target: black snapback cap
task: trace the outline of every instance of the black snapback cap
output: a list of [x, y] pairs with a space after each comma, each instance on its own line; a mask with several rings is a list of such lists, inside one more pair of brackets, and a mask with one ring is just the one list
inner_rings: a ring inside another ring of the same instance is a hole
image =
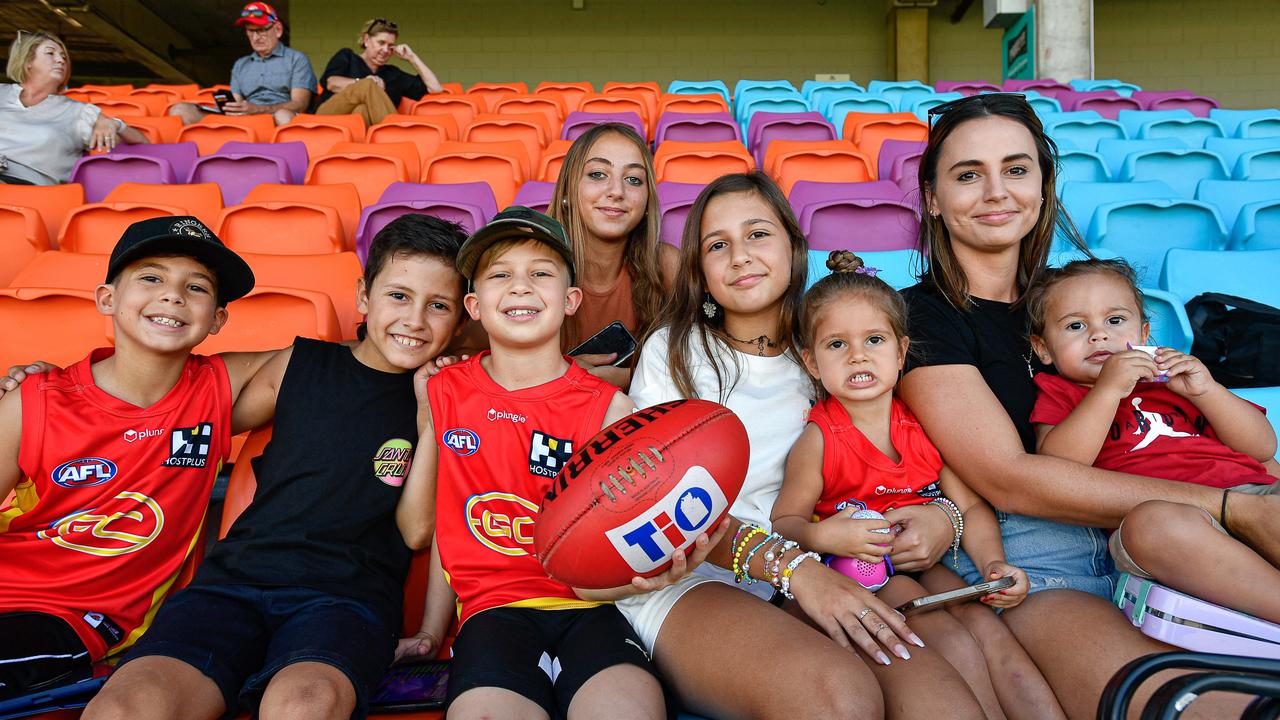
[[159, 255], [178, 255], [191, 257], [203, 263], [215, 273], [217, 284], [217, 303], [222, 306], [242, 297], [253, 289], [255, 282], [253, 272], [247, 263], [233, 251], [227, 248], [222, 241], [197, 218], [189, 216], [167, 216], [138, 221], [126, 228], [110, 255], [105, 282], [110, 282], [120, 271], [138, 259]]
[[561, 223], [547, 215], [524, 206], [511, 206], [494, 216], [492, 220], [469, 237], [460, 248], [456, 260], [456, 268], [470, 282], [479, 259], [486, 249], [502, 239], [528, 238], [547, 244], [560, 254], [568, 264], [571, 286], [576, 281], [572, 248]]

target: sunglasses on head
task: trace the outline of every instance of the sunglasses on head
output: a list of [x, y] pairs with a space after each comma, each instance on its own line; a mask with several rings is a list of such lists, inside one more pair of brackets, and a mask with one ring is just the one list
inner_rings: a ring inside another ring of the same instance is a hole
[[381, 26], [392, 31], [398, 31], [398, 26], [396, 23], [384, 18], [376, 18], [372, 20], [371, 28]]
[[277, 18], [274, 13], [269, 13], [259, 7], [243, 9], [239, 17], [244, 18], [260, 18], [265, 17], [274, 22]]
[[952, 100], [927, 109], [927, 118], [929, 126], [932, 127], [936, 118], [957, 108], [973, 104], [987, 105], [987, 99], [1007, 99], [1018, 98], [1025, 102], [1026, 98], [1024, 93], [1002, 92], [995, 93], [983, 93]]

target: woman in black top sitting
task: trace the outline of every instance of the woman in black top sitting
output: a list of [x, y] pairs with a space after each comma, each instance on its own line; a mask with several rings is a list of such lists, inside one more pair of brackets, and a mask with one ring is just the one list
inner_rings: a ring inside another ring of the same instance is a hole
[[[328, 63], [320, 80], [324, 88], [317, 114], [361, 114], [368, 127], [378, 123], [387, 115], [395, 112], [402, 98], [419, 99], [425, 94], [442, 92], [443, 88], [434, 73], [407, 44], [397, 44], [398, 26], [389, 20], [376, 18], [364, 23], [359, 35], [360, 55], [348, 48], [340, 49]], [[392, 55], [406, 60], [418, 72], [416, 76], [387, 63]]]

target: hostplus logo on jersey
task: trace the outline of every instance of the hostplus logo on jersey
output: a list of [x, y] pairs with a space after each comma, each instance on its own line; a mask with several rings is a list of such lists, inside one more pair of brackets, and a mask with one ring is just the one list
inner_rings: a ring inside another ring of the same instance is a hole
[[480, 442], [479, 436], [472, 430], [464, 428], [457, 428], [446, 431], [442, 436], [441, 443], [462, 457], [470, 456], [478, 451]]
[[122, 435], [122, 439], [127, 443], [131, 443], [142, 440], [161, 437], [164, 433], [164, 428], [156, 429], [144, 429], [140, 431], [133, 429], [126, 430]]
[[202, 468], [206, 466], [212, 440], [213, 424], [205, 422], [188, 428], [175, 428], [170, 435], [170, 455], [161, 465], [175, 467]]
[[692, 545], [699, 534], [710, 529], [711, 522], [728, 508], [728, 501], [722, 490], [705, 468], [695, 465], [689, 469], [679, 483], [642, 515], [618, 527], [606, 531], [606, 536], [621, 556], [636, 573], [646, 573], [659, 567], [676, 551]]
[[68, 488], [89, 487], [102, 484], [114, 478], [118, 471], [116, 464], [108, 459], [100, 457], [86, 457], [65, 462], [55, 467], [51, 474], [51, 478], [57, 485]]
[[553, 478], [558, 474], [573, 454], [573, 445], [571, 441], [557, 438], [537, 430], [533, 430], [529, 458], [529, 470], [532, 474], [544, 477]]

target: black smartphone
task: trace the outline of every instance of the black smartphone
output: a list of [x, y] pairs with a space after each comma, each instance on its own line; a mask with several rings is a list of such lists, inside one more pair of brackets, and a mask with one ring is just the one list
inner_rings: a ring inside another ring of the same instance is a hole
[[637, 341], [620, 321], [615, 321], [568, 352], [571, 357], [583, 354], [601, 354], [616, 353], [617, 357], [611, 364], [616, 367], [624, 365], [630, 358], [636, 349]]
[[900, 612], [908, 616], [925, 611], [937, 609], [964, 602], [1010, 587], [1015, 583], [1013, 578], [1005, 577], [997, 580], [975, 584], [967, 587], [914, 599], [895, 608]]
[[229, 90], [223, 89], [218, 89], [212, 95], [219, 111], [219, 112], [223, 112], [226, 104], [234, 101], [234, 96]]
[[391, 666], [370, 698], [370, 709], [377, 711], [393, 711], [402, 712], [443, 708], [445, 704], [449, 673], [449, 660], [431, 660]]

